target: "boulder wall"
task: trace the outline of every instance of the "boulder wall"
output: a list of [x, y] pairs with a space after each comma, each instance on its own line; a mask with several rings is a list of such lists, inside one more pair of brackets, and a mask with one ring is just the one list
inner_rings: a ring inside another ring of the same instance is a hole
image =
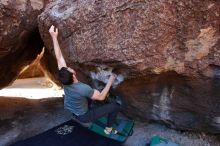
[[40, 33], [46, 47], [51, 54], [54, 54], [51, 40], [48, 30], [52, 24], [59, 28], [59, 42], [63, 53], [68, 65], [75, 68], [88, 75], [97, 68], [105, 66], [113, 68], [115, 72], [123, 75], [125, 80], [116, 88], [117, 94], [123, 96], [127, 104], [127, 108], [124, 110], [127, 115], [142, 120], [153, 120], [165, 123], [171, 127], [184, 130], [191, 130], [204, 131], [214, 133], [220, 133], [220, 93], [218, 89], [220, 84], [220, 1], [207, 0], [203, 1], [195, 0], [181, 0], [177, 1], [173, 0], [156, 0], [152, 1], [142, 0], [133, 0], [129, 1], [125, 0], [106, 1], [94, 0], [68, 0], [64, 1], [58, 0], [48, 4], [44, 11], [38, 18], [38, 22]]

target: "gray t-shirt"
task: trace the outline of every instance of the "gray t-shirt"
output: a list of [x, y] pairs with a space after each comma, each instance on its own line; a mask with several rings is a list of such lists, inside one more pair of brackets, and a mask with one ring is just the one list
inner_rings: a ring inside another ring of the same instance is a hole
[[64, 108], [77, 115], [81, 115], [85, 114], [88, 110], [88, 98], [91, 98], [94, 92], [94, 89], [93, 89], [88, 85], [81, 82], [80, 82], [69, 85], [64, 85], [64, 91], [65, 95], [64, 100]]

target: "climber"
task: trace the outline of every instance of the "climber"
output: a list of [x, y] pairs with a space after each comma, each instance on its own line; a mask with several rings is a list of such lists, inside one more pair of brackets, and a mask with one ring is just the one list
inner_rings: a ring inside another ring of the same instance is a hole
[[58, 41], [58, 28], [56, 28], [52, 25], [49, 30], [52, 40], [59, 71], [58, 72], [58, 76], [59, 80], [63, 85], [65, 95], [64, 100], [64, 108], [70, 111], [76, 119], [83, 123], [93, 122], [94, 121], [106, 115], [108, 116], [107, 126], [103, 129], [106, 134], [116, 134], [117, 130], [113, 129], [112, 126], [115, 120], [120, 109], [120, 106], [116, 103], [108, 103], [99, 107], [93, 108], [90, 109], [88, 105], [88, 100], [97, 100], [101, 101], [105, 99], [116, 77], [115, 73], [111, 75], [104, 89], [100, 92], [97, 90], [92, 88], [88, 85], [81, 82], [77, 79], [77, 75], [74, 69], [71, 68], [66, 65], [66, 62], [62, 54]]

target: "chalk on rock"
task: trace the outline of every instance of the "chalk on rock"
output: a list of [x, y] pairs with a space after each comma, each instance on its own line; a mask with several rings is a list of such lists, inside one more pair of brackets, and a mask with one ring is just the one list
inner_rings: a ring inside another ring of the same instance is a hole
[[[104, 70], [99, 67], [97, 72], [90, 72], [90, 76], [93, 80], [97, 80], [102, 82], [106, 84], [108, 81], [108, 80], [112, 73], [112, 68], [111, 68], [108, 70]], [[120, 83], [124, 81], [124, 76], [120, 74], [117, 75], [116, 73], [117, 76], [112, 86], [114, 88], [116, 88]]]

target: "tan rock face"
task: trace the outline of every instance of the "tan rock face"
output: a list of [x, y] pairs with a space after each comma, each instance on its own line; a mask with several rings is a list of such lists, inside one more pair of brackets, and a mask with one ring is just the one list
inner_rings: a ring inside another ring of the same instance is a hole
[[41, 51], [43, 46], [43, 43], [40, 37], [37, 27], [37, 17], [42, 10], [44, 5], [42, 0], [30, 0], [32, 1], [24, 0], [2, 0], [0, 3], [0, 61], [0, 68], [1, 72], [0, 79], [1, 80], [0, 87], [1, 88], [7, 85], [16, 78], [19, 73], [23, 68], [25, 66], [31, 63]]
[[185, 55], [185, 60], [188, 61], [198, 60], [203, 58], [204, 57], [208, 56], [209, 53], [211, 48], [216, 44], [219, 38], [214, 36], [216, 30], [213, 28], [209, 28], [205, 29], [202, 29], [201, 32], [198, 37], [194, 40], [188, 40], [186, 43], [187, 49], [188, 47], [188, 51]]
[[20, 73], [18, 77], [20, 79], [25, 78], [40, 77], [44, 77], [44, 70], [41, 66], [41, 60], [44, 54], [44, 48], [42, 51], [30, 65], [28, 65], [25, 67], [23, 69]]
[[152, 1], [138, 0], [127, 1], [123, 0], [106, 1], [92, 0], [88, 1], [82, 0], [71, 1], [72, 0], [56, 1], [52, 2], [46, 7], [44, 12], [38, 17], [40, 32], [46, 46], [51, 53], [52, 49], [52, 42], [47, 30], [52, 24], [59, 28], [59, 40], [61, 48], [68, 65], [71, 67], [76, 67], [87, 74], [96, 68], [105, 65], [113, 68], [124, 76], [125, 80], [117, 89], [118, 94], [122, 95], [127, 103], [127, 112], [130, 116], [147, 120], [151, 120], [162, 121], [170, 126], [174, 128], [206, 131], [216, 133], [220, 133], [220, 126], [216, 120], [220, 116], [219, 99], [220, 94], [217, 89], [219, 85], [220, 69], [220, 1], [214, 1], [208, 0], [204, 1], [192, 0], [187, 1], [183, 0], [178, 1], [172, 0], [156, 0]]

